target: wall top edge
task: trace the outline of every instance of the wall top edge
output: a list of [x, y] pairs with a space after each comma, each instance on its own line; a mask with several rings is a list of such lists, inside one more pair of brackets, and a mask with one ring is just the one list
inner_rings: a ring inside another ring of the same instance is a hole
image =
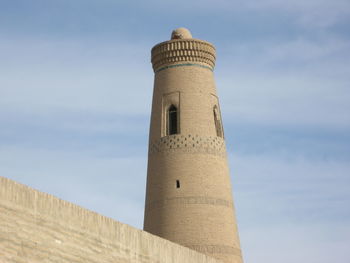
[[58, 198], [54, 196], [34, 189], [5, 177], [0, 176], [0, 205], [19, 212], [26, 211], [33, 217], [52, 222], [58, 222], [57, 226], [63, 227], [66, 232], [70, 229], [76, 229], [83, 232], [88, 236], [96, 236], [104, 242], [113, 242], [128, 249], [136, 255], [150, 258], [150, 262], [161, 262], [165, 255], [170, 259], [163, 262], [175, 263], [180, 262], [194, 262], [219, 263], [221, 261], [183, 246], [177, 244], [115, 220]]

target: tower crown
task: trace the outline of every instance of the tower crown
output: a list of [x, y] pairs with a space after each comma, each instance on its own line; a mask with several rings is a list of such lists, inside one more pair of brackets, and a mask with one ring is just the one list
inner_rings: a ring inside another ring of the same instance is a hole
[[153, 67], [154, 72], [157, 72], [167, 68], [170, 66], [178, 64], [182, 64], [185, 62], [198, 64], [213, 70], [215, 65], [216, 56], [215, 47], [211, 43], [201, 40], [192, 38], [190, 31], [185, 28], [178, 28], [173, 31], [171, 36], [171, 40], [160, 43], [156, 45], [152, 48], [151, 55], [151, 59]]

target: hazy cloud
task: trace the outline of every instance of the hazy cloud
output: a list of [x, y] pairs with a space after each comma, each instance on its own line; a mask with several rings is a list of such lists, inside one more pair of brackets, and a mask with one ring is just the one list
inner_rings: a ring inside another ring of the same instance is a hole
[[169, 39], [172, 28], [183, 26], [190, 28], [194, 36], [216, 44], [218, 58], [215, 73], [224, 123], [242, 244], [245, 262], [266, 261], [273, 262], [348, 262], [350, 256], [347, 248], [349, 244], [349, 157], [350, 101], [349, 78], [349, 4], [347, 0], [295, 1], [186, 1], [169, 2], [159, 1], [71, 1], [17, 0], [0, 4], [0, 174], [139, 228], [142, 227], [147, 158], [147, 140], [153, 84], [153, 74], [150, 62], [150, 48], [156, 43]]

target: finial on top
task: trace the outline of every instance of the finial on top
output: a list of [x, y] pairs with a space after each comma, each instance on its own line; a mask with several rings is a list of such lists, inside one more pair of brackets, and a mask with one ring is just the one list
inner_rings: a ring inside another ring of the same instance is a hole
[[174, 30], [173, 31], [171, 37], [171, 39], [188, 39], [192, 38], [192, 36], [189, 30], [185, 28], [179, 28]]

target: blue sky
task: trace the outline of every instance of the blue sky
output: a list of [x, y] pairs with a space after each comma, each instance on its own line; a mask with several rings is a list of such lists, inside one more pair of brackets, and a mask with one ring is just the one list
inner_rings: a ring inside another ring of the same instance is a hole
[[330, 262], [345, 263], [350, 261], [350, 99], [350, 2], [346, 0], [291, 0], [229, 1], [224, 0], [184, 1], [50, 0], [12, 1], [0, 0], [0, 175], [13, 179], [136, 227], [142, 228], [145, 187], [149, 120], [153, 82], [153, 73], [150, 62], [150, 50], [153, 45], [169, 39], [172, 30], [178, 27], [188, 27], [194, 37], [212, 42], [216, 46], [218, 58], [215, 74], [223, 118], [243, 254], [246, 263], [264, 262], [277, 263], [301, 262], [316, 263]]

